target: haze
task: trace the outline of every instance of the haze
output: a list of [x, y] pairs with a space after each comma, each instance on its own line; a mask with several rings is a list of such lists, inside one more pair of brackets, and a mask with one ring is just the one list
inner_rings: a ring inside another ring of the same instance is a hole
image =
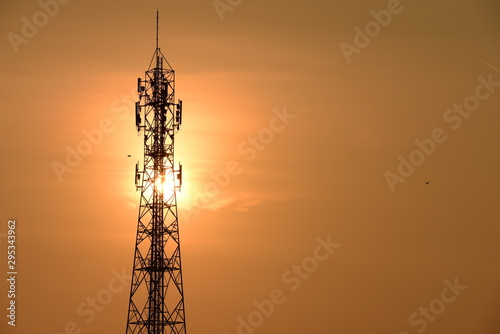
[[500, 5], [494, 0], [393, 1], [244, 1], [240, 0], [142, 1], [26, 1], [0, 3], [2, 98], [1, 128], [1, 264], [7, 257], [7, 220], [17, 219], [17, 326], [7, 325], [7, 280], [0, 282], [1, 333], [78, 334], [117, 334], [125, 332], [139, 197], [134, 185], [134, 166], [142, 157], [142, 137], [137, 136], [133, 115], [137, 77], [143, 77], [153, 54], [156, 7], [160, 12], [160, 48], [176, 72], [176, 97], [184, 101], [183, 125], [176, 139], [176, 160], [183, 164], [184, 186], [179, 201], [187, 327], [190, 334], [260, 334], [283, 333], [401, 334], [410, 333], [497, 334], [500, 329], [499, 211], [500, 128]]

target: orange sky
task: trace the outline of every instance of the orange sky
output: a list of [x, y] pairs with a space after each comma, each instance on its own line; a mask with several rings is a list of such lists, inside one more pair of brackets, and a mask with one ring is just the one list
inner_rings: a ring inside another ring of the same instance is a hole
[[[494, 0], [395, 1], [189, 1], [66, 1], [45, 0], [0, 3], [2, 95], [0, 263], [5, 274], [7, 220], [17, 220], [17, 327], [8, 326], [5, 314], [8, 304], [6, 279], [0, 280], [1, 333], [92, 334], [124, 333], [139, 197], [133, 182], [135, 162], [142, 159], [142, 138], [136, 135], [133, 116], [136, 80], [146, 70], [154, 50], [155, 9], [160, 6], [160, 47], [176, 72], [176, 97], [184, 100], [184, 124], [176, 138], [176, 160], [183, 163], [185, 187], [179, 201], [187, 327], [191, 334], [341, 333], [345, 334], [468, 333], [496, 334], [500, 329], [500, 254], [499, 199], [500, 56], [500, 5]], [[86, 153], [68, 163], [68, 149]], [[67, 166], [64, 173], [55, 172], [54, 163]]]

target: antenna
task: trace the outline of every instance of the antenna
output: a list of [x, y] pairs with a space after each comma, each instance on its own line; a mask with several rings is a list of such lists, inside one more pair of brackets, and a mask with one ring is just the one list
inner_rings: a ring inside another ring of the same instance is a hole
[[159, 17], [159, 12], [157, 7], [156, 24], [156, 49], [158, 49], [158, 33]]

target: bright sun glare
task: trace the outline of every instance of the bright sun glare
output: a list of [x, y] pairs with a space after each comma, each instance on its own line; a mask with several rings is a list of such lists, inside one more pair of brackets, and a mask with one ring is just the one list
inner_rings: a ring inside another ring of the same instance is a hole
[[[154, 186], [155, 190], [156, 190], [164, 195], [164, 198], [168, 200], [174, 193], [174, 186], [175, 188], [174, 180], [168, 177], [160, 177], [156, 179]], [[178, 194], [178, 190], [177, 188], [177, 192]]]

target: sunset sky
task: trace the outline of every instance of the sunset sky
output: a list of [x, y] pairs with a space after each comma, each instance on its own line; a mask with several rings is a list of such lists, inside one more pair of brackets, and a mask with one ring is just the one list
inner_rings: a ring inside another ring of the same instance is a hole
[[155, 49], [155, 15], [160, 8], [160, 48], [176, 72], [176, 97], [183, 100], [183, 124], [176, 138], [176, 160], [183, 164], [184, 186], [178, 199], [187, 329], [190, 334], [331, 334], [500, 333], [500, 135], [500, 3], [494, 0], [284, 1], [241, 0], [115, 1], [24, 0], [0, 2], [1, 52], [1, 178], [0, 259], [2, 277], [7, 278], [7, 221], [15, 218], [17, 242], [16, 327], [7, 325], [7, 279], [0, 280], [0, 332], [22, 334], [125, 334], [139, 199], [134, 183], [134, 167], [144, 154], [142, 136], [137, 136], [134, 121], [137, 77], [143, 77]]

